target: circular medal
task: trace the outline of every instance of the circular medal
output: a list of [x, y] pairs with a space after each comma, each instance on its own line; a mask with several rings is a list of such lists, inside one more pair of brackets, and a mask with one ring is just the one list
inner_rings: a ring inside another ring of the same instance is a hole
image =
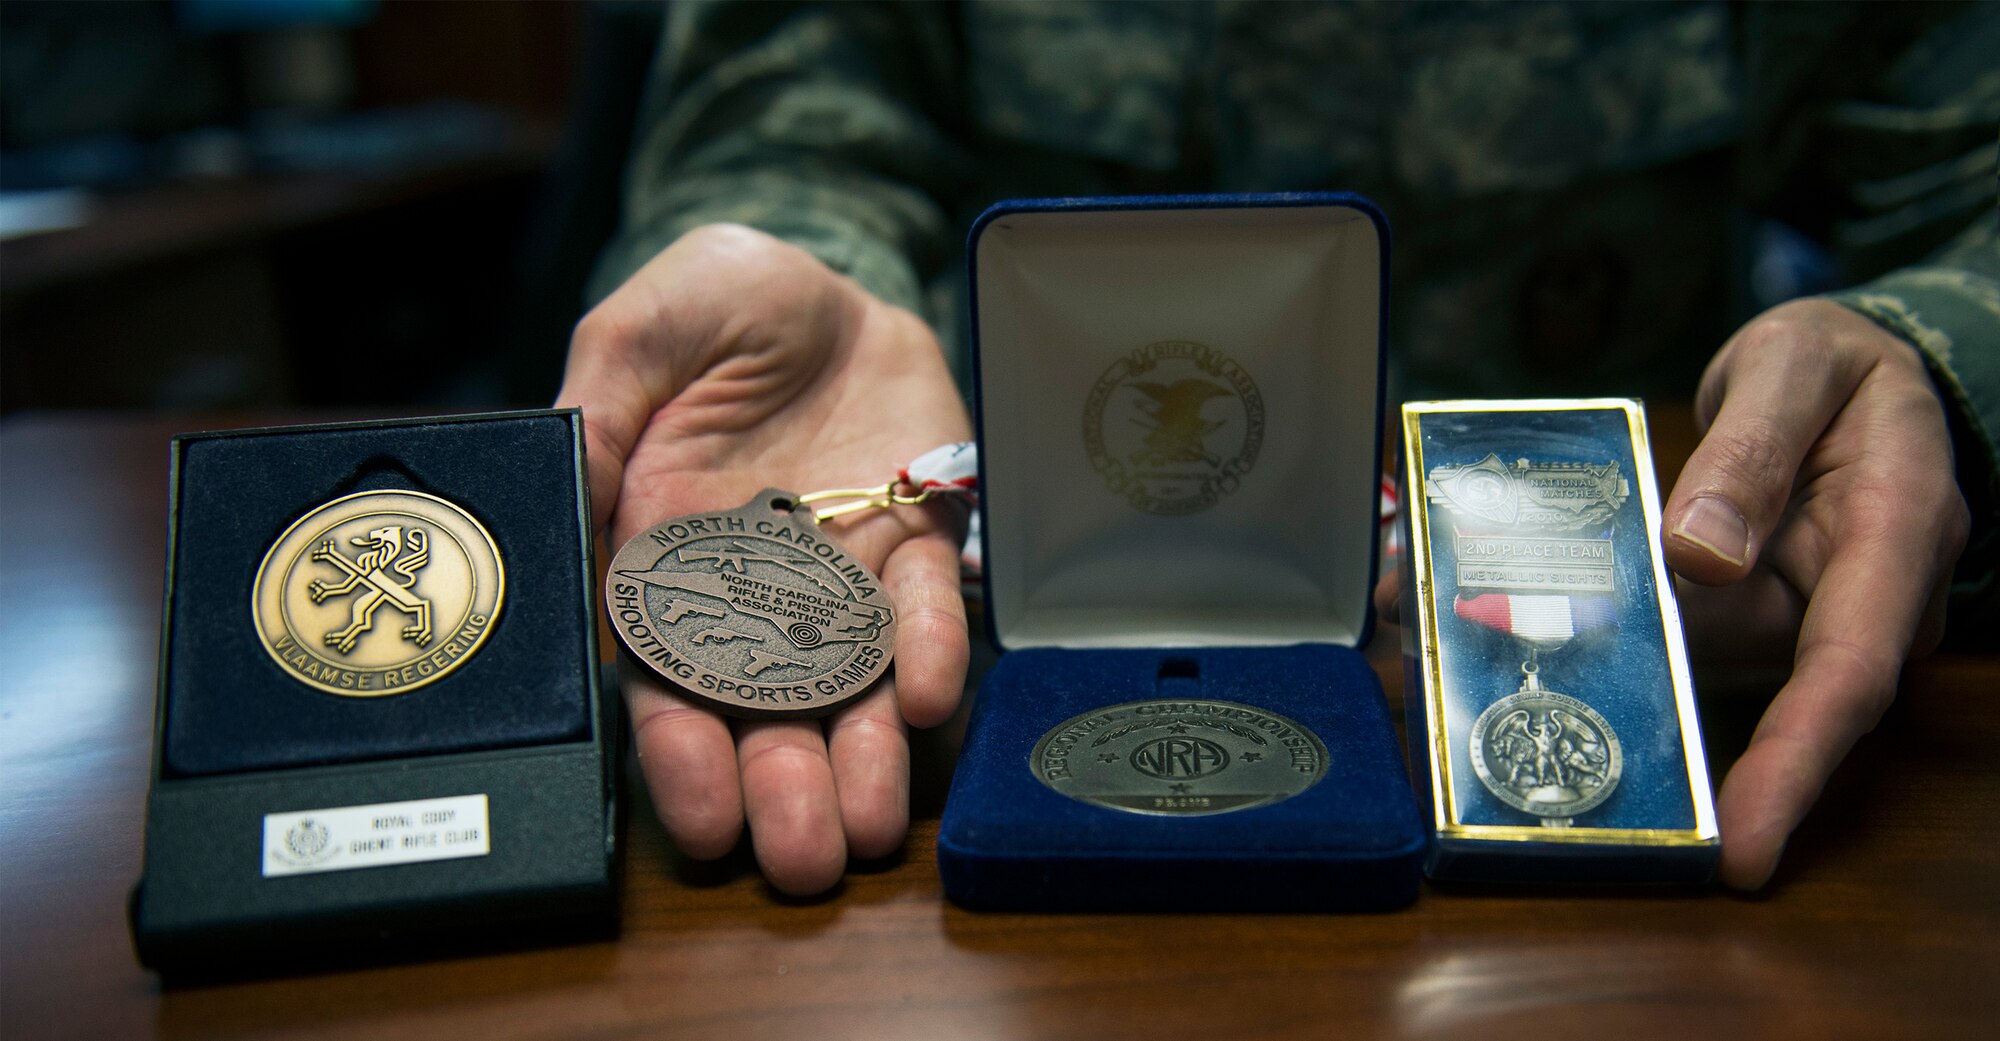
[[1472, 764], [1481, 782], [1495, 796], [1512, 807], [1543, 818], [1570, 818], [1596, 807], [1611, 795], [1622, 774], [1622, 750], [1611, 724], [1580, 699], [1537, 687], [1505, 697], [1488, 707], [1474, 722], [1470, 736]]
[[624, 544], [610, 565], [605, 594], [613, 631], [635, 660], [691, 695], [728, 714], [749, 718], [808, 717], [827, 713], [868, 689], [888, 669], [895, 636], [894, 616], [880, 580], [819, 528], [792, 493], [769, 488], [734, 510], [673, 518], [646, 529]]
[[1078, 715], [1049, 730], [1036, 744], [1028, 761], [1036, 777], [1053, 789], [1078, 800], [1126, 812], [1172, 816], [1196, 816], [1223, 813], [1276, 803], [1308, 789], [1325, 774], [1327, 748], [1313, 732], [1282, 715], [1238, 703], [1207, 699], [1135, 701]]
[[320, 690], [343, 696], [368, 697], [398, 694], [433, 683], [468, 662], [489, 636], [504, 599], [504, 571], [500, 555], [487, 529], [457, 504], [422, 492], [387, 490], [356, 493], [330, 501], [299, 518], [278, 538], [263, 559], [254, 582], [251, 608], [262, 647], [292, 678]]

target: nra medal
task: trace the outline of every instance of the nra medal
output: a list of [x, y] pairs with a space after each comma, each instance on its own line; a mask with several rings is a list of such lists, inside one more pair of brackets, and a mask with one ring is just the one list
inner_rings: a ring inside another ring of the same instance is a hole
[[894, 614], [879, 579], [818, 527], [813, 510], [793, 493], [768, 488], [737, 509], [674, 518], [645, 529], [621, 548], [610, 565], [605, 594], [613, 630], [632, 657], [662, 678], [721, 712], [747, 718], [802, 718], [826, 714], [869, 689], [889, 667], [895, 632]]
[[1492, 704], [1475, 720], [1470, 737], [1472, 764], [1482, 784], [1503, 803], [1541, 818], [1546, 826], [1568, 826], [1572, 818], [1599, 805], [1612, 794], [1622, 775], [1622, 750], [1612, 726], [1581, 699], [1541, 688], [1536, 668], [1524, 664], [1524, 681], [1520, 691]]
[[1078, 715], [1052, 728], [1037, 742], [1029, 757], [1029, 767], [1046, 786], [1074, 799], [1125, 812], [1167, 816], [1205, 816], [1272, 804], [1304, 791], [1319, 781], [1326, 771], [1327, 749], [1314, 732], [1276, 713], [1233, 702], [1207, 699], [1166, 699], [1122, 704]]
[[437, 681], [469, 661], [488, 638], [504, 602], [504, 570], [498, 550], [486, 529], [461, 507], [443, 498], [416, 491], [382, 490], [352, 494], [321, 505], [295, 521], [274, 543], [259, 566], [252, 593], [252, 618], [266, 653], [293, 678], [316, 689], [343, 696], [372, 697], [403, 693]]
[[1542, 687], [1540, 657], [1617, 626], [1616, 558], [1612, 536], [1617, 515], [1631, 492], [1616, 463], [1548, 463], [1519, 459], [1510, 465], [1491, 453], [1474, 464], [1437, 466], [1427, 475], [1426, 500], [1446, 508], [1454, 517], [1455, 616], [1524, 644], [1521, 689], [1487, 707], [1473, 723], [1470, 752], [1475, 774], [1496, 799], [1560, 828], [1608, 799], [1622, 774], [1622, 753], [1613, 727], [1584, 701]]

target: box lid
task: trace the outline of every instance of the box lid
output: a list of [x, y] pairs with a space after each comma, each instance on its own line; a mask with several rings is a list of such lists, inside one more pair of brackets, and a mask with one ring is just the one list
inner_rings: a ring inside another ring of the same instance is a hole
[[1366, 642], [1375, 570], [1388, 251], [1387, 223], [1371, 201], [1344, 192], [1295, 194], [1019, 200], [997, 204], [975, 222], [969, 240], [988, 625], [998, 646], [1124, 647]]

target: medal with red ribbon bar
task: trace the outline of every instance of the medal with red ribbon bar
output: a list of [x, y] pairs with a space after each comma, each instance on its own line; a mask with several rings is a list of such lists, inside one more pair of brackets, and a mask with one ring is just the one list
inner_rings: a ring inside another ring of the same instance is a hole
[[1618, 626], [1616, 563], [1612, 537], [1618, 513], [1631, 494], [1617, 463], [1505, 462], [1493, 453], [1473, 464], [1437, 466], [1427, 476], [1425, 498], [1453, 515], [1456, 582], [1453, 610], [1458, 617], [1516, 641], [1523, 651], [1520, 689], [1485, 708], [1471, 728], [1471, 758], [1477, 777], [1496, 798], [1552, 827], [1563, 827], [1610, 796], [1622, 772], [1622, 751], [1612, 725], [1581, 699], [1543, 687], [1541, 657]]

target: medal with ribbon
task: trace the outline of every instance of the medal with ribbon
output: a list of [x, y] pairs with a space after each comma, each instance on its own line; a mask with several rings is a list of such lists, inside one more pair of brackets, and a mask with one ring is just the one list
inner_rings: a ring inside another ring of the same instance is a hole
[[1552, 827], [1563, 827], [1610, 796], [1622, 772], [1622, 752], [1613, 727], [1583, 700], [1543, 686], [1541, 658], [1618, 626], [1618, 596], [1613, 535], [1616, 518], [1631, 492], [1616, 463], [1506, 462], [1493, 453], [1473, 464], [1437, 466], [1426, 477], [1426, 499], [1452, 514], [1456, 588], [1452, 611], [1460, 618], [1512, 640], [1523, 654], [1520, 689], [1485, 708], [1471, 728], [1471, 758], [1477, 776], [1494, 797]]
[[605, 593], [612, 628], [632, 660], [689, 695], [726, 714], [747, 718], [809, 718], [827, 714], [871, 688], [890, 666], [896, 614], [881, 581], [871, 569], [849, 555], [821, 523], [866, 510], [918, 505], [942, 498], [969, 501], [977, 494], [977, 454], [972, 442], [942, 446], [917, 458], [882, 485], [799, 493], [767, 488], [737, 508], [672, 517], [638, 533], [619, 550], [606, 574]]

